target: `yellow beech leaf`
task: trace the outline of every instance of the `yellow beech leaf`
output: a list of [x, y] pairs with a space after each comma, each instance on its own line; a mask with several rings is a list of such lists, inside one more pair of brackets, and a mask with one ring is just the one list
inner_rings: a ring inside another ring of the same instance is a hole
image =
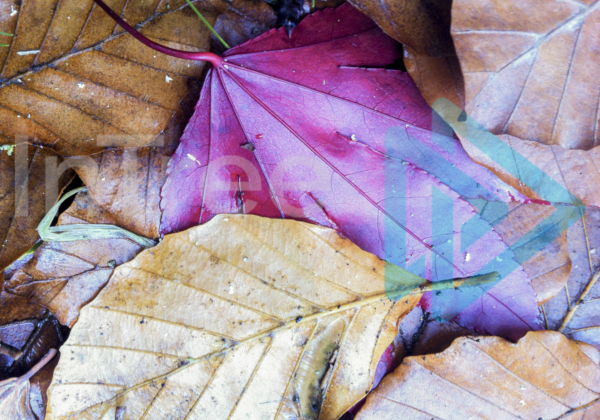
[[109, 282], [96, 299], [82, 309], [81, 314], [61, 352], [62, 356], [49, 389], [48, 419], [114, 419], [116, 415], [128, 419], [336, 419], [371, 390], [377, 361], [396, 335], [398, 321], [419, 302], [422, 289], [393, 302], [386, 297], [385, 281], [392, 273], [400, 284], [419, 284], [421, 279], [362, 250], [330, 229], [289, 220], [276, 220], [245, 215], [221, 215], [204, 225], [166, 237], [159, 245], [140, 254], [133, 260], [118, 267]]

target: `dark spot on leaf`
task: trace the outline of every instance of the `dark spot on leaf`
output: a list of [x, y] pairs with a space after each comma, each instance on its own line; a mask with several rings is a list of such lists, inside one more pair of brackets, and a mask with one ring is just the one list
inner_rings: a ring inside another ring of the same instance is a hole
[[249, 142], [240, 145], [240, 147], [247, 150], [253, 153], [256, 148], [253, 143]]

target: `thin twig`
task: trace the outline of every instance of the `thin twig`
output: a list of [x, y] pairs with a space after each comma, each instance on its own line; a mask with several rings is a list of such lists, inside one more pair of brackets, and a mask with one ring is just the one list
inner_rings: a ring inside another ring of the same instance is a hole
[[[561, 325], [557, 331], [562, 332], [566, 327], [573, 317], [575, 313], [595, 284], [600, 276], [600, 271], [599, 269], [591, 279], [573, 306], [569, 304], [569, 308], [568, 312]], [[590, 272], [593, 273], [594, 269], [590, 252], [590, 247], [585, 220], [581, 208], [580, 208], [582, 224], [586, 245], [589, 267], [590, 265]], [[567, 297], [569, 303], [570, 301], [567, 288], [565, 284], [565, 289], [567, 292]]]
[[545, 309], [544, 304], [543, 305], [542, 303], [541, 308], [543, 314], [545, 325], [546, 330], [550, 329], [549, 328], [549, 325]]
[[576, 302], [574, 306], [570, 309], [558, 330], [558, 332], [562, 332], [566, 327], [585, 298], [600, 277], [600, 269], [592, 278]]
[[589, 327], [585, 327], [574, 329], [569, 330], [570, 333], [583, 331], [587, 330], [600, 329], [600, 326], [591, 326]]
[[568, 286], [569, 285], [565, 284], [564, 289], [565, 291], [567, 304], [568, 310], [570, 310], [572, 309], [571, 298], [568, 288]]
[[190, 0], [186, 0], [187, 3], [190, 7], [207, 27], [217, 38], [228, 50], [230, 47], [221, 37], [214, 29], [212, 26], [191, 2]]

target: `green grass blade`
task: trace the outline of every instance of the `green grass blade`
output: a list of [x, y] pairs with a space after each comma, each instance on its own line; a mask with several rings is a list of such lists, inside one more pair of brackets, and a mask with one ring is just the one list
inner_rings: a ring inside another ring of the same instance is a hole
[[0, 35], [5, 36], [12, 36], [10, 37], [14, 36], [14, 35], [10, 33], [2, 32], [0, 30]]
[[218, 39], [228, 50], [230, 47], [221, 37], [214, 29], [210, 24], [199, 11], [192, 3], [190, 0], [186, 0], [187, 3], [197, 15], [201, 20]]
[[86, 191], [87, 187], [81, 187], [68, 192], [54, 205], [42, 220], [38, 226], [37, 230], [42, 240], [49, 243], [53, 241], [60, 242], [102, 239], [128, 239], [132, 240], [146, 248], [152, 247], [156, 244], [153, 240], [140, 236], [114, 225], [102, 224], [76, 224], [56, 226], [50, 226], [56, 215], [60, 206], [65, 200], [81, 191]]

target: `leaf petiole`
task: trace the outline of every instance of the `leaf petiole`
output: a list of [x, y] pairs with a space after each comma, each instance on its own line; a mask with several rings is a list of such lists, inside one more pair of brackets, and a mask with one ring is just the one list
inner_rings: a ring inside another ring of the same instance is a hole
[[230, 47], [214, 29], [210, 24], [199, 11], [193, 4], [190, 0], [186, 0], [187, 3], [190, 7], [197, 15], [200, 19], [207, 27], [217, 38], [228, 50]]
[[215, 66], [222, 66], [224, 61], [220, 56], [210, 52], [196, 52], [182, 51], [163, 46], [147, 38], [140, 33], [128, 24], [126, 22], [101, 0], [94, 0], [97, 5], [99, 6], [114, 20], [124, 29], [145, 45], [154, 50], [173, 57], [198, 61], [207, 61], [211, 63]]

